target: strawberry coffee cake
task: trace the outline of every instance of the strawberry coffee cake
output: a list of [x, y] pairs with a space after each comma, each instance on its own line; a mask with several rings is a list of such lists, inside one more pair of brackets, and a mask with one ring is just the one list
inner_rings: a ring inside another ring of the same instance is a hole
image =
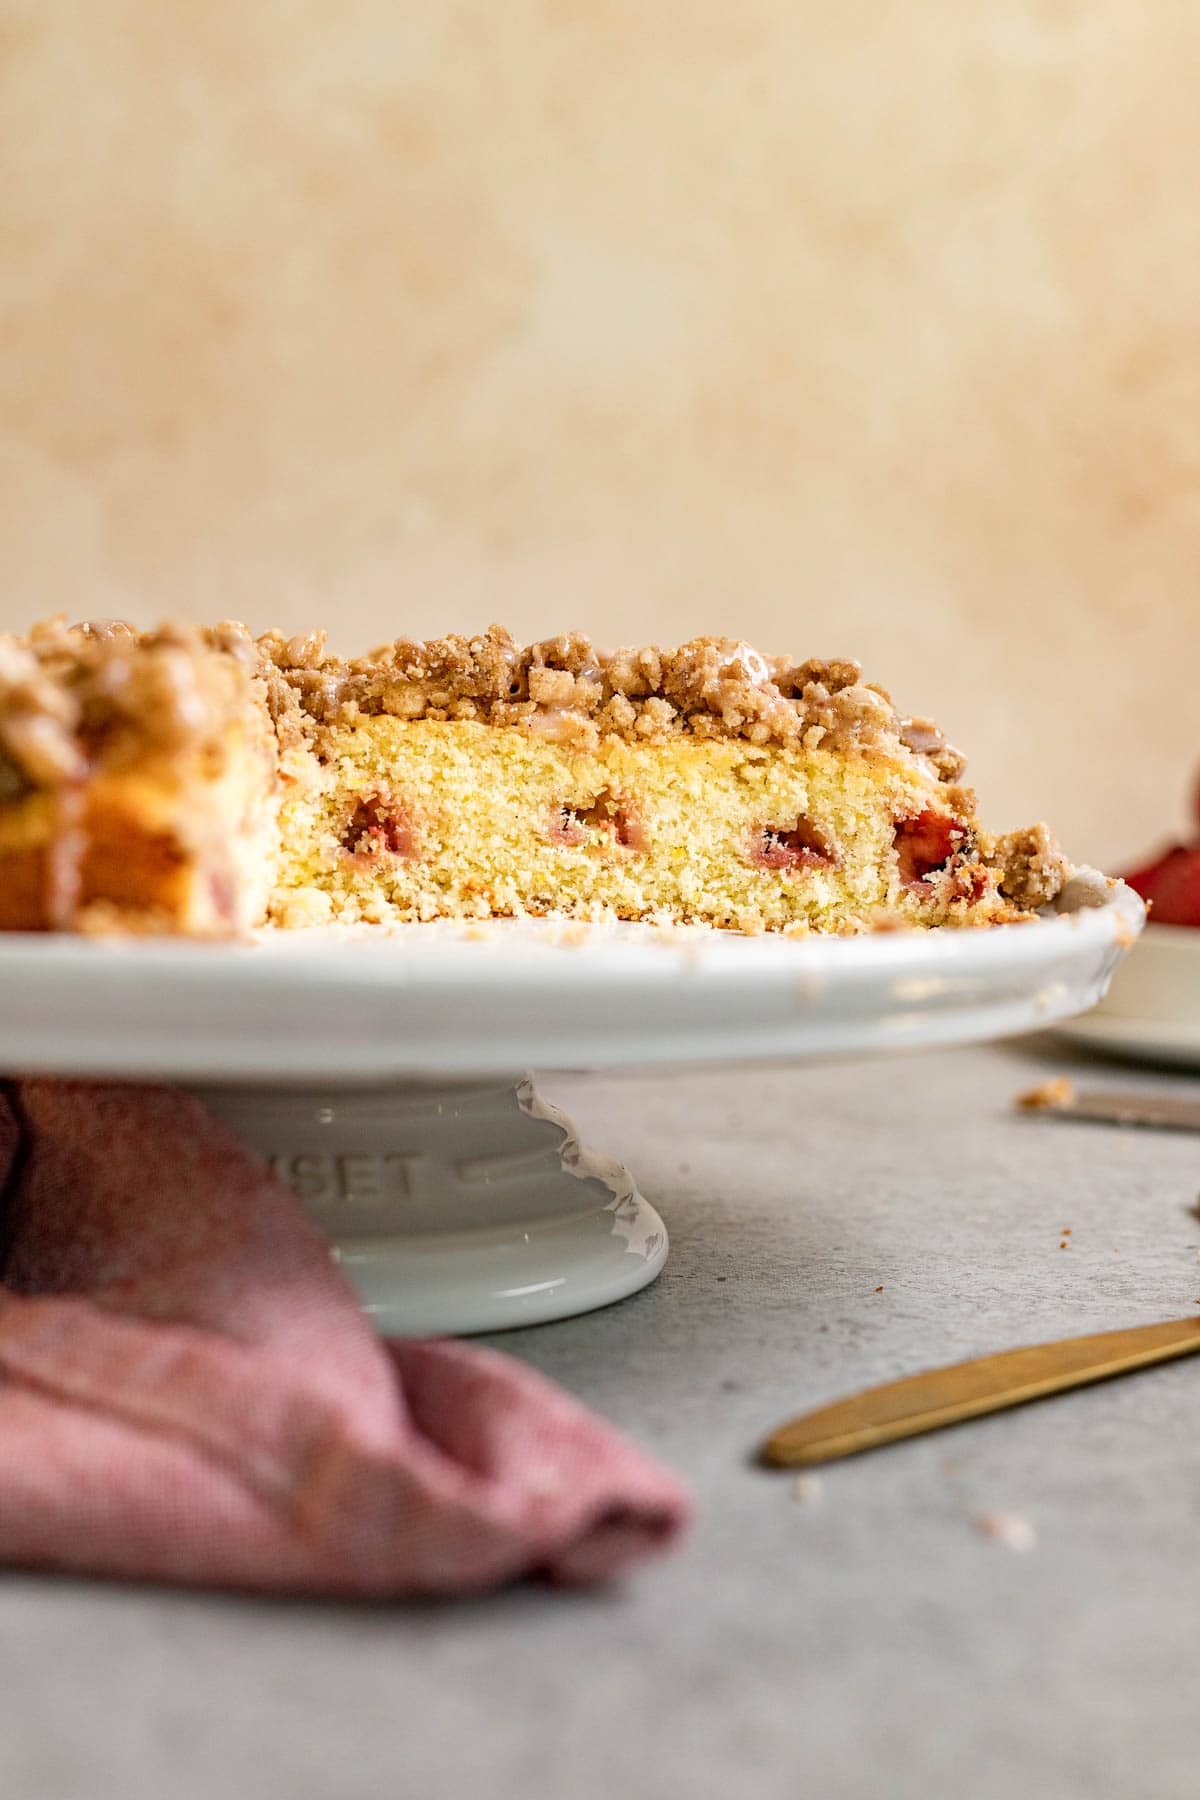
[[237, 934], [262, 923], [284, 928], [525, 914], [699, 922], [738, 930], [851, 933], [887, 927], [982, 926], [1025, 919], [1057, 895], [1071, 871], [1044, 825], [997, 837], [980, 829], [960, 757], [928, 720], [904, 716], [853, 662], [765, 658], [741, 643], [704, 637], [673, 650], [642, 648], [603, 654], [578, 633], [523, 648], [501, 629], [421, 643], [403, 639], [352, 661], [330, 654], [323, 634], [253, 637], [238, 624], [141, 632], [111, 621], [70, 628], [51, 620], [24, 637], [0, 637], [0, 929]]

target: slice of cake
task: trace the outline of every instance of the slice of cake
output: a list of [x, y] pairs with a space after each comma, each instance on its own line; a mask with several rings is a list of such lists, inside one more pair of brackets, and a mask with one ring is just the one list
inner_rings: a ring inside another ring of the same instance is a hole
[[997, 839], [980, 831], [960, 758], [928, 721], [900, 717], [884, 690], [862, 682], [857, 663], [765, 659], [741, 643], [703, 638], [671, 652], [645, 648], [603, 655], [576, 633], [523, 649], [501, 630], [421, 644], [405, 639], [352, 662], [328, 654], [323, 636], [250, 638], [241, 627], [136, 634], [127, 627], [50, 625], [21, 640], [0, 640], [0, 927], [234, 932], [260, 921], [286, 927], [532, 914], [700, 922], [733, 929], [853, 932], [890, 926], [983, 925], [1025, 919], [1059, 891], [1070, 870], [1043, 826]]
[[54, 620], [23, 641], [0, 636], [0, 929], [166, 931], [200, 935], [245, 931], [265, 914], [277, 848], [278, 750], [257, 649], [244, 628], [226, 625], [205, 633], [169, 628], [143, 635], [120, 623], [98, 623], [69, 630]]

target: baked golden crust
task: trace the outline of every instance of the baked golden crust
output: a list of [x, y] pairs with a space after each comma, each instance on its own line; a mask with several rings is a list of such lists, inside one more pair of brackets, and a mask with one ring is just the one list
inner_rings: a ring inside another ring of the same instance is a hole
[[142, 632], [115, 620], [69, 628], [58, 618], [22, 638], [0, 637], [0, 928], [230, 933], [270, 917], [285, 925], [329, 918], [393, 920], [530, 911], [703, 919], [744, 929], [878, 929], [882, 922], [983, 925], [1024, 917], [1054, 898], [1071, 870], [1043, 825], [995, 839], [979, 831], [973, 795], [959, 784], [964, 761], [928, 719], [904, 717], [854, 662], [766, 658], [738, 641], [702, 637], [671, 651], [650, 647], [604, 653], [575, 632], [523, 648], [502, 629], [420, 643], [404, 638], [356, 660], [330, 655], [323, 633], [254, 638], [239, 624]]

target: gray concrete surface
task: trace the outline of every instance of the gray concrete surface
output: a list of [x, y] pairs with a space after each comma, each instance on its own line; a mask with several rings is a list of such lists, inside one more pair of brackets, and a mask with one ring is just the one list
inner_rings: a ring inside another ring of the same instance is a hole
[[[234, 1600], [8, 1576], [0, 1579], [0, 1795], [5, 1800], [331, 1800], [735, 1796], [918, 1800], [1191, 1800], [1200, 1781], [1200, 1732], [1192, 1671], [1200, 1629], [1200, 1361], [1189, 1361], [827, 1468], [818, 1500], [798, 1501], [792, 1476], [758, 1471], [748, 1458], [761, 1432], [795, 1410], [904, 1371], [1021, 1342], [1195, 1312], [1200, 1294], [1200, 1138], [1051, 1122], [1013, 1114], [1011, 1096], [1067, 1061], [1030, 1047], [939, 1054], [871, 1065], [545, 1082], [597, 1142], [624, 1155], [671, 1224], [673, 1256], [657, 1288], [606, 1312], [501, 1340], [625, 1426], [693, 1481], [701, 1519], [684, 1551], [614, 1591], [585, 1595], [528, 1588], [461, 1606], [370, 1608]], [[1036, 1531], [1037, 1546], [1023, 1555], [978, 1531], [977, 1514], [1016, 1512]], [[1189, 1083], [1095, 1064], [1088, 1080], [1188, 1087]]]

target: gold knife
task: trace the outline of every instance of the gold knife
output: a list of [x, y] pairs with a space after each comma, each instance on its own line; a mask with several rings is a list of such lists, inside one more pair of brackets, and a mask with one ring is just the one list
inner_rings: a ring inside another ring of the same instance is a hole
[[791, 1420], [774, 1431], [761, 1447], [761, 1460], [774, 1466], [795, 1467], [822, 1463], [1200, 1351], [1200, 1316], [1024, 1347], [925, 1372], [867, 1390]]

